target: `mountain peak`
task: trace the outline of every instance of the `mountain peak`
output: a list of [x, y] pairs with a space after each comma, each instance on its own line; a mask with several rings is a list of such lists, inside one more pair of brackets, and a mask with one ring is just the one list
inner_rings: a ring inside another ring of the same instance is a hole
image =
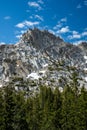
[[38, 49], [43, 49], [48, 47], [49, 46], [55, 45], [61, 42], [63, 42], [63, 40], [59, 37], [58, 37], [51, 33], [47, 30], [40, 30], [37, 28], [33, 28], [35, 29], [30, 29], [25, 33], [22, 35], [21, 40], [23, 43], [28, 43], [32, 44], [32, 46]]
[[[76, 68], [78, 69], [80, 74], [79, 74], [84, 80], [87, 79], [86, 70], [87, 70], [87, 51], [86, 47], [81, 46], [83, 47], [73, 45], [68, 43], [65, 43], [61, 38], [54, 35], [48, 31], [46, 30], [40, 30], [36, 28], [32, 29], [30, 29], [25, 33], [22, 36], [20, 41], [15, 45], [4, 45], [0, 46], [0, 83], [1, 85], [8, 82], [13, 78], [11, 77], [21, 77], [27, 80], [27, 79], [31, 80], [33, 79], [36, 83], [38, 82], [34, 80], [38, 80], [39, 83], [39, 78], [41, 78], [41, 83], [56, 86], [59, 84], [58, 79], [60, 79], [62, 75], [62, 77], [66, 78], [68, 77], [70, 72], [67, 70], [67, 66], [71, 67], [72, 68]], [[86, 43], [82, 43], [82, 45], [86, 46], [87, 45]], [[85, 73], [82, 72], [84, 72], [85, 70]]]

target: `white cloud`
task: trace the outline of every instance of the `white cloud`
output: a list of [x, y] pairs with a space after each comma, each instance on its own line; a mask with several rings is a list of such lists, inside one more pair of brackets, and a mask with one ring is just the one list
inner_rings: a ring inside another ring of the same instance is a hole
[[55, 30], [56, 30], [60, 28], [67, 22], [67, 18], [65, 17], [59, 20], [57, 25], [52, 28]]
[[80, 32], [78, 32], [74, 30], [75, 31], [70, 31], [72, 34], [68, 36], [68, 39], [80, 39], [82, 36], [83, 35], [78, 33]]
[[87, 31], [85, 32], [84, 33], [83, 31], [82, 36], [87, 36]]
[[0, 42], [0, 45], [5, 45], [7, 43], [3, 42]]
[[81, 35], [79, 34], [74, 34], [67, 37], [70, 39], [80, 39], [81, 37]]
[[73, 37], [75, 39], [80, 39], [81, 37], [81, 35], [79, 34], [74, 34]]
[[87, 6], [87, 0], [84, 0], [83, 3], [79, 3], [77, 6], [77, 9], [79, 9], [83, 7], [83, 6]]
[[58, 33], [66, 33], [70, 31], [69, 28], [69, 26], [65, 26], [67, 27], [62, 27], [61, 29], [56, 32]]
[[77, 5], [77, 9], [79, 9], [83, 7], [81, 6], [83, 5], [79, 4]]
[[16, 27], [21, 28], [23, 28], [25, 26], [24, 22], [22, 23], [18, 23], [16, 26]]
[[63, 18], [59, 21], [63, 22], [67, 22], [67, 18], [65, 18], [67, 17]]
[[38, 0], [38, 3], [43, 4], [45, 3], [41, 0]]
[[30, 19], [34, 19], [33, 18], [32, 14], [31, 16], [29, 16]]
[[20, 33], [23, 34], [28, 30], [21, 30]]
[[22, 36], [23, 35], [16, 35], [16, 38], [20, 39]]
[[85, 0], [84, 3], [85, 6], [87, 6], [87, 0]]
[[55, 32], [53, 30], [49, 29], [48, 31], [53, 34], [55, 35]]
[[5, 16], [4, 19], [7, 20], [11, 19], [11, 17], [9, 16]]
[[19, 39], [22, 37], [22, 33], [23, 34], [28, 30], [21, 30], [19, 31], [15, 31], [16, 36], [15, 37]]
[[24, 22], [20, 23], [17, 24], [16, 27], [21, 28], [28, 27], [32, 27], [39, 24], [39, 22], [37, 21], [33, 22], [25, 20]]
[[76, 31], [72, 31], [73, 35], [77, 35], [79, 33]]
[[38, 20], [45, 21], [42, 19], [44, 18], [38, 15], [35, 15], [35, 19], [36, 17]]
[[40, 23], [36, 21], [37, 22], [25, 21], [24, 23], [25, 25], [30, 27], [31, 26], [38, 25]]
[[39, 3], [35, 2], [28, 2], [28, 5], [31, 7], [38, 8], [40, 11], [42, 8]]
[[70, 31], [72, 34], [73, 35], [69, 35], [68, 38], [71, 39], [81, 39], [83, 37], [87, 36], [87, 31], [85, 31], [81, 33], [80, 33], [76, 31]]
[[58, 29], [62, 27], [62, 23], [58, 23], [57, 25], [53, 27], [54, 30]]

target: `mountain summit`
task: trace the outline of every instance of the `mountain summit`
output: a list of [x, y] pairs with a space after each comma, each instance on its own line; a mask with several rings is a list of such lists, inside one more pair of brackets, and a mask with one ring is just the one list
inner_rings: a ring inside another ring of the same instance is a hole
[[32, 29], [30, 29], [25, 33], [24, 33], [21, 39], [21, 42], [22, 40], [24, 44], [27, 43], [28, 45], [28, 43], [32, 45], [34, 48], [38, 49], [38, 50], [47, 48], [47, 47], [56, 45], [61, 42], [63, 42], [63, 40], [59, 37], [57, 37], [51, 33], [46, 30], [44, 30], [42, 31], [36, 28]]
[[[66, 79], [67, 82], [67, 78], [69, 75], [69, 70], [67, 70], [67, 66], [69, 68], [76, 68], [79, 73], [79, 77], [83, 79], [84, 82], [82, 83], [86, 84], [87, 80], [87, 75], [86, 77], [87, 69], [87, 43], [82, 43], [78, 45], [78, 46], [67, 43], [64, 42], [61, 38], [54, 35], [46, 30], [44, 30], [42, 31], [36, 28], [34, 29], [30, 29], [25, 33], [22, 36], [20, 40], [17, 44], [9, 45], [0, 45], [0, 86], [4, 85], [9, 82], [16, 77], [21, 78], [24, 80], [29, 80], [30, 83], [31, 81], [35, 82], [35, 83], [34, 87], [38, 88], [37, 82], [40, 83], [45, 84], [50, 86], [52, 84], [56, 86], [58, 85], [61, 77]], [[61, 86], [62, 88], [62, 83]]]

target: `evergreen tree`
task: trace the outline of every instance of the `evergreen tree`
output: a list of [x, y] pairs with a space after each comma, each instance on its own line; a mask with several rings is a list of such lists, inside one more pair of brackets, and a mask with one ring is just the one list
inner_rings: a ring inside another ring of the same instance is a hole
[[15, 95], [14, 94], [13, 87], [9, 85], [7, 86], [5, 86], [4, 91], [4, 98], [5, 112], [5, 116], [4, 114], [5, 118], [5, 129], [7, 130], [11, 129], [9, 130], [14, 130], [14, 126], [13, 128], [14, 124], [14, 120], [15, 110], [15, 103], [14, 99]]
[[79, 130], [83, 130], [87, 129], [87, 91], [83, 86], [81, 89], [81, 93], [79, 95], [78, 104], [79, 112], [78, 110], [79, 124]]
[[53, 117], [53, 122], [55, 126], [55, 130], [56, 129], [60, 130], [61, 128], [61, 114], [62, 104], [62, 100], [61, 93], [57, 87], [54, 92], [54, 96], [53, 107], [53, 114], [54, 112]]
[[16, 130], [27, 130], [28, 129], [28, 125], [26, 119], [26, 113], [27, 115], [26, 110], [26, 105], [24, 104], [26, 104], [25, 100], [26, 100], [24, 96], [26, 94], [22, 91], [21, 91], [17, 93], [16, 96], [15, 101], [16, 105], [15, 106], [15, 117], [14, 115], [15, 127], [14, 125], [15, 129]]
[[76, 124], [77, 125], [78, 118], [77, 120], [77, 104], [75, 102], [75, 97], [74, 93], [71, 88], [71, 86], [65, 86], [64, 91], [62, 97], [63, 95], [62, 109], [62, 121], [61, 119], [62, 126], [62, 130], [75, 130], [73, 129], [78, 130], [75, 128], [77, 128]]
[[33, 99], [34, 98], [30, 97], [26, 100], [26, 119], [28, 126], [28, 130], [32, 130], [33, 122], [33, 116], [32, 118], [33, 112], [32, 113], [33, 107]]
[[0, 88], [0, 130], [4, 130], [5, 128], [5, 108], [3, 96], [4, 95], [3, 90], [4, 89]]

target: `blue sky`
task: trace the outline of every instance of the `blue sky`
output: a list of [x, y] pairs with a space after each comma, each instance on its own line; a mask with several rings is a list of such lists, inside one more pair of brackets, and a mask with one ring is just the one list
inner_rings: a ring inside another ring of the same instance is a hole
[[0, 44], [7, 43], [16, 43], [24, 32], [29, 28], [37, 27], [42, 30], [43, 29], [49, 30], [51, 32], [63, 38], [65, 42], [78, 43], [82, 41], [87, 41], [87, 0], [0, 0]]

